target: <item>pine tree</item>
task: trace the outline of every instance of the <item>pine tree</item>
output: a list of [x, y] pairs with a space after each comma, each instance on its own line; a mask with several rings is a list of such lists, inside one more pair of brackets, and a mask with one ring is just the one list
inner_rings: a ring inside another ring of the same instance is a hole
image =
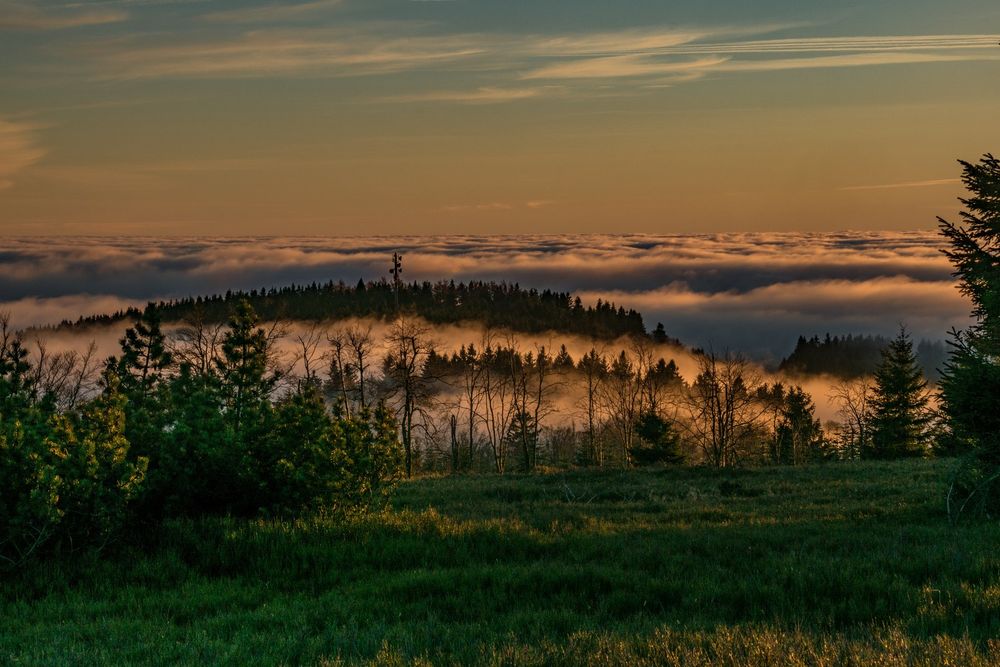
[[883, 353], [882, 361], [875, 375], [875, 386], [872, 401], [872, 435], [871, 444], [866, 453], [866, 458], [890, 459], [925, 455], [928, 451], [927, 434], [931, 419], [928, 409], [927, 384], [915, 358], [911, 339], [904, 328]]
[[216, 362], [227, 419], [231, 424], [238, 438], [251, 433], [260, 426], [269, 406], [269, 396], [278, 379], [278, 375], [269, 373], [268, 365], [270, 348], [270, 341], [265, 330], [259, 327], [257, 315], [245, 299], [237, 304], [222, 343], [222, 356]]
[[685, 459], [681, 446], [681, 440], [680, 436], [671, 423], [653, 412], [645, 412], [639, 418], [635, 427], [639, 442], [630, 451], [632, 461], [638, 465], [645, 465], [658, 463], [675, 464], [683, 463]]
[[269, 453], [273, 411], [270, 396], [280, 376], [269, 369], [271, 342], [266, 331], [259, 326], [257, 315], [247, 301], [241, 300], [237, 305], [231, 318], [221, 346], [222, 356], [216, 360], [218, 376], [218, 394], [221, 400], [224, 422], [231, 433], [233, 449], [229, 464], [236, 472], [236, 485], [227, 499], [231, 512], [244, 514], [256, 512], [265, 496], [269, 483], [272, 458]]
[[149, 396], [163, 377], [172, 362], [172, 357], [166, 346], [166, 339], [161, 329], [161, 319], [157, 307], [151, 303], [144, 310], [133, 327], [127, 329], [120, 342], [122, 354], [117, 363], [122, 391], [131, 399]]
[[133, 327], [128, 328], [120, 342], [122, 353], [120, 359], [109, 359], [109, 368], [117, 377], [119, 389], [126, 399], [125, 408], [125, 435], [131, 446], [130, 453], [133, 457], [148, 456], [154, 468], [158, 459], [166, 424], [166, 403], [161, 395], [164, 378], [172, 364], [172, 356], [167, 349], [166, 340], [161, 328], [159, 311], [154, 304], [149, 304], [138, 319]]
[[241, 466], [239, 453], [233, 442], [233, 434], [222, 414], [218, 388], [214, 377], [194, 373], [190, 365], [182, 364], [178, 374], [172, 378], [165, 393], [169, 422], [163, 445], [150, 467], [144, 494], [148, 509], [169, 516], [228, 513], [239, 500]]
[[311, 511], [321, 511], [332, 505], [340, 472], [333, 455], [332, 422], [319, 389], [314, 384], [303, 384], [298, 391], [281, 401], [276, 408], [274, 433], [270, 441], [268, 487], [264, 500], [273, 513], [297, 515]]
[[0, 426], [16, 421], [31, 403], [34, 390], [30, 372], [31, 366], [28, 360], [28, 353], [19, 334], [11, 330], [7, 316], [0, 312]]
[[1000, 374], [1000, 160], [987, 154], [978, 164], [963, 162], [963, 181], [971, 196], [960, 200], [967, 210], [961, 213], [962, 226], [940, 219], [941, 231], [951, 245], [946, 253], [955, 267], [954, 275], [959, 278], [961, 291], [972, 301], [976, 323], [965, 332], [954, 332], [950, 354], [940, 385], [944, 411], [954, 436], [976, 448], [978, 456], [990, 467], [1000, 467]]
[[809, 461], [823, 458], [823, 431], [820, 423], [815, 416], [815, 406], [811, 397], [800, 387], [793, 387], [785, 394], [781, 411], [781, 418], [776, 430], [778, 460], [785, 465], [796, 465]]
[[954, 274], [959, 280], [961, 291], [972, 301], [975, 324], [965, 331], [953, 331], [950, 354], [940, 382], [942, 406], [949, 432], [950, 450], [972, 449], [955, 479], [948, 497], [952, 520], [966, 511], [993, 516], [1000, 512], [1000, 412], [997, 408], [1000, 403], [1000, 160], [987, 153], [977, 164], [959, 161], [963, 168], [963, 182], [970, 195], [960, 200], [966, 210], [961, 212], [962, 224], [957, 225], [939, 218], [941, 232], [951, 247], [945, 251], [955, 268]]

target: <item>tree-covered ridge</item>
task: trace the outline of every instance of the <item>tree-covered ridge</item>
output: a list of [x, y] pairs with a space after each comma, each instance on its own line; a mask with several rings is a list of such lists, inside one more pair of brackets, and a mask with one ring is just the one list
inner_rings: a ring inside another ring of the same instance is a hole
[[[883, 352], [889, 348], [892, 342], [889, 338], [883, 336], [859, 335], [833, 336], [826, 334], [825, 338], [800, 336], [793, 352], [780, 363], [779, 370], [794, 375], [829, 375], [844, 379], [852, 379], [873, 374], [881, 362]], [[921, 340], [914, 351], [918, 364], [927, 378], [934, 380], [938, 378], [946, 360], [946, 350], [943, 342]]]
[[[489, 326], [529, 333], [556, 331], [607, 340], [626, 335], [641, 335], [647, 333], [640, 312], [599, 300], [595, 306], [585, 306], [580, 299], [567, 292], [521, 288], [517, 283], [474, 281], [468, 283], [449, 281], [400, 283], [397, 304], [394, 284], [383, 279], [350, 286], [342, 281], [244, 291], [229, 291], [223, 295], [190, 297], [157, 303], [163, 322], [182, 321], [196, 315], [204, 322], [225, 322], [236, 304], [245, 300], [263, 320], [323, 321], [357, 317], [389, 319], [401, 313], [417, 315], [432, 324], [448, 324], [473, 321]], [[131, 308], [113, 314], [82, 317], [74, 322], [64, 321], [60, 326], [102, 324], [138, 319], [141, 309]]]

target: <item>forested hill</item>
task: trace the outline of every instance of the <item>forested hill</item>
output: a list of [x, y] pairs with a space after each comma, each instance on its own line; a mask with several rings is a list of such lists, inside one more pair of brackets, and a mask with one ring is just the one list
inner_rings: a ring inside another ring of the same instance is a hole
[[[538, 333], [550, 330], [602, 339], [647, 333], [640, 313], [600, 301], [594, 306], [585, 306], [569, 293], [522, 288], [517, 284], [489, 282], [415, 282], [400, 284], [398, 311], [393, 283], [383, 280], [350, 286], [342, 282], [269, 288], [204, 297], [191, 297], [159, 303], [163, 322], [180, 321], [197, 317], [209, 322], [222, 322], [228, 318], [236, 301], [246, 299], [263, 320], [282, 319], [302, 321], [316, 321], [354, 317], [390, 318], [401, 312], [417, 315], [432, 323], [443, 324], [474, 322], [527, 333]], [[96, 315], [63, 322], [61, 327], [109, 324], [136, 317], [140, 311], [134, 308], [109, 315]]]
[[[850, 379], [873, 373], [880, 363], [883, 351], [890, 343], [890, 339], [880, 336], [831, 336], [827, 334], [822, 340], [818, 335], [811, 338], [800, 336], [794, 351], [780, 363], [779, 370], [792, 374], [803, 375], [814, 375], [825, 374], [846, 379]], [[946, 359], [946, 351], [943, 342], [919, 341], [915, 351], [917, 361], [929, 379], [937, 380]]]

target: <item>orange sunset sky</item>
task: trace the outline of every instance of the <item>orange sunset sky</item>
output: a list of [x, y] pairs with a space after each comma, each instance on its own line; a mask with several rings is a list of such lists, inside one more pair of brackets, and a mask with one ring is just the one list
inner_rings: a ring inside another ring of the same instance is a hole
[[843, 2], [735, 2], [415, 0], [321, 0], [287, 3], [156, 0], [65, 3], [0, 0], [0, 235], [77, 234], [389, 234], [750, 231], [931, 228], [937, 215], [953, 216], [961, 190], [955, 158], [976, 159], [1000, 140], [1000, 5], [993, 0]]

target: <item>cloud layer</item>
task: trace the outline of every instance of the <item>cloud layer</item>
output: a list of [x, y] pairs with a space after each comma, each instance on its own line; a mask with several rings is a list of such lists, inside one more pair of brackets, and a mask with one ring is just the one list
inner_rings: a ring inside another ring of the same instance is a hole
[[403, 252], [405, 280], [505, 280], [527, 286], [572, 291], [591, 303], [603, 298], [642, 311], [650, 328], [662, 320], [669, 333], [692, 345], [740, 349], [765, 359], [786, 355], [800, 333], [891, 333], [903, 322], [919, 337], [942, 338], [950, 327], [967, 325], [968, 306], [956, 289], [936, 235], [930, 232], [905, 233], [763, 234], [572, 236], [209, 239], [203, 238], [143, 239], [74, 238], [59, 240], [35, 238], [7, 238], [0, 254], [0, 308], [12, 310], [19, 325], [38, 324], [149, 300], [326, 280], [358, 281], [386, 277], [392, 252]]

